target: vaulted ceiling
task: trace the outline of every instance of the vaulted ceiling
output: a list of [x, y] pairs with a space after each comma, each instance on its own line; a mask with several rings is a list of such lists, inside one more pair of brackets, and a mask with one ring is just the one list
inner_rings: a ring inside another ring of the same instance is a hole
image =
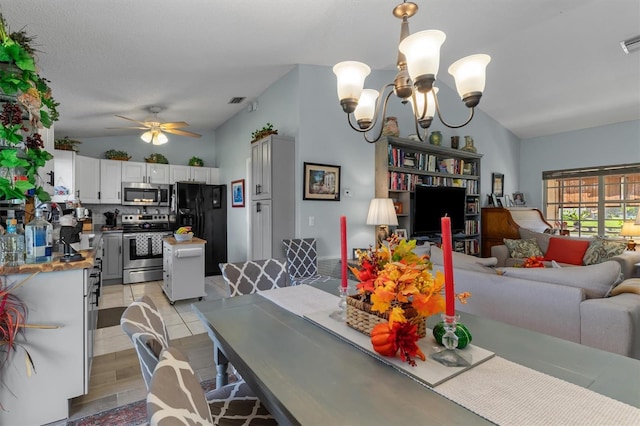
[[[346, 59], [361, 60], [375, 69], [394, 69], [400, 22], [390, 13], [399, 0], [92, 0], [0, 0], [0, 10], [13, 31], [25, 28], [29, 34], [37, 36], [38, 60], [43, 76], [49, 79], [60, 108], [60, 121], [56, 123], [56, 135], [77, 138], [122, 135], [122, 131], [104, 129], [127, 124], [113, 116], [117, 114], [141, 120], [148, 116], [147, 108], [152, 105], [167, 107], [160, 115], [165, 121], [189, 121], [189, 130], [200, 133], [216, 129], [297, 64], [331, 65]], [[522, 139], [618, 122], [640, 119], [640, 52], [624, 55], [619, 42], [640, 35], [640, 0], [415, 0], [421, 9], [410, 21], [410, 30], [441, 29], [448, 35], [442, 51], [439, 79], [454, 87], [446, 68], [458, 58], [474, 53], [487, 53], [492, 56], [481, 109]], [[227, 101], [236, 96], [247, 97], [244, 103], [230, 105]]]

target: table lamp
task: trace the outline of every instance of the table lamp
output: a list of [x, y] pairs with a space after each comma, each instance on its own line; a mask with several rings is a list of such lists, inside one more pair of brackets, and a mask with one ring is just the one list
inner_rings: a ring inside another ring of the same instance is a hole
[[624, 237], [630, 237], [630, 238], [627, 244], [627, 250], [635, 251], [636, 242], [632, 238], [640, 236], [640, 224], [637, 224], [638, 221], [634, 222], [624, 222], [621, 230], [620, 235]]
[[388, 225], [398, 226], [398, 221], [392, 199], [388, 198], [373, 198], [370, 203], [366, 224], [378, 226], [377, 235], [377, 240], [378, 248], [388, 238], [389, 234], [388, 229]]

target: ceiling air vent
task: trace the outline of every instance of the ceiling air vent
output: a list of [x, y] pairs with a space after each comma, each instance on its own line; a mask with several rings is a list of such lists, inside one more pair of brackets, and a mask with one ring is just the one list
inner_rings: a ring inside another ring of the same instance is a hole
[[228, 104], [238, 104], [243, 102], [246, 98], [247, 97], [234, 97], [229, 100]]

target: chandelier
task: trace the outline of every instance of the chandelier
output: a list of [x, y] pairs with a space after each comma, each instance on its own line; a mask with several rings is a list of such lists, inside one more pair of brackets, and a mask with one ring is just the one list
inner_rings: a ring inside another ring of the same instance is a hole
[[[469, 116], [464, 123], [456, 125], [449, 124], [442, 118], [437, 97], [438, 88], [434, 86], [439, 66], [440, 56], [440, 48], [446, 38], [445, 32], [437, 30], [422, 31], [409, 35], [408, 19], [417, 13], [418, 7], [415, 3], [406, 1], [393, 8], [393, 15], [402, 20], [397, 65], [398, 71], [393, 82], [385, 85], [380, 92], [369, 89], [363, 89], [365, 79], [371, 70], [366, 64], [354, 61], [340, 62], [333, 67], [333, 71], [336, 75], [338, 96], [343, 110], [347, 115], [349, 125], [355, 130], [363, 134], [366, 141], [370, 143], [378, 141], [382, 134], [382, 123], [374, 138], [370, 139], [367, 135], [380, 120], [384, 123], [389, 97], [393, 94], [402, 99], [403, 104], [409, 102], [412, 107], [416, 132], [421, 141], [426, 140], [426, 131], [432, 123], [435, 112], [442, 123], [449, 128], [459, 128], [465, 126], [472, 120], [475, 108], [478, 104], [485, 86], [485, 69], [491, 58], [485, 54], [478, 54], [465, 57], [452, 64], [448, 70], [455, 80], [457, 91], [461, 99], [470, 110]], [[352, 114], [355, 119], [357, 126], [353, 124]], [[419, 130], [425, 128], [425, 135]]]

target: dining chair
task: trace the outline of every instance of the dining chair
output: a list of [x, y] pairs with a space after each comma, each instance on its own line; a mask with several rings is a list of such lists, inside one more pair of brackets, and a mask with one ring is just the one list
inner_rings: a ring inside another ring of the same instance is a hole
[[262, 404], [259, 399], [252, 394], [250, 389], [244, 381], [235, 382], [218, 389], [205, 393], [194, 371], [185, 355], [175, 348], [167, 348], [161, 352], [157, 366], [153, 373], [150, 389], [147, 396], [147, 418], [151, 426], [159, 426], [179, 424], [216, 425], [277, 425], [277, 423]]
[[258, 291], [284, 287], [288, 285], [288, 280], [286, 266], [284, 261], [277, 259], [264, 259], [233, 263], [220, 263], [219, 266], [222, 272], [222, 275], [227, 285], [227, 295], [230, 297], [254, 293]]
[[307, 238], [303, 239], [286, 239], [282, 241], [285, 248], [287, 263], [287, 269], [291, 285], [308, 284], [316, 282], [325, 282], [332, 279], [332, 277], [318, 274], [318, 263], [316, 245], [316, 238]]
[[160, 313], [154, 304], [148, 296], [142, 296], [129, 305], [122, 315], [120, 323], [123, 330], [131, 339], [138, 356], [142, 373], [147, 389], [149, 389], [152, 375], [158, 361], [161, 351], [169, 346], [169, 337], [165, 323]]

